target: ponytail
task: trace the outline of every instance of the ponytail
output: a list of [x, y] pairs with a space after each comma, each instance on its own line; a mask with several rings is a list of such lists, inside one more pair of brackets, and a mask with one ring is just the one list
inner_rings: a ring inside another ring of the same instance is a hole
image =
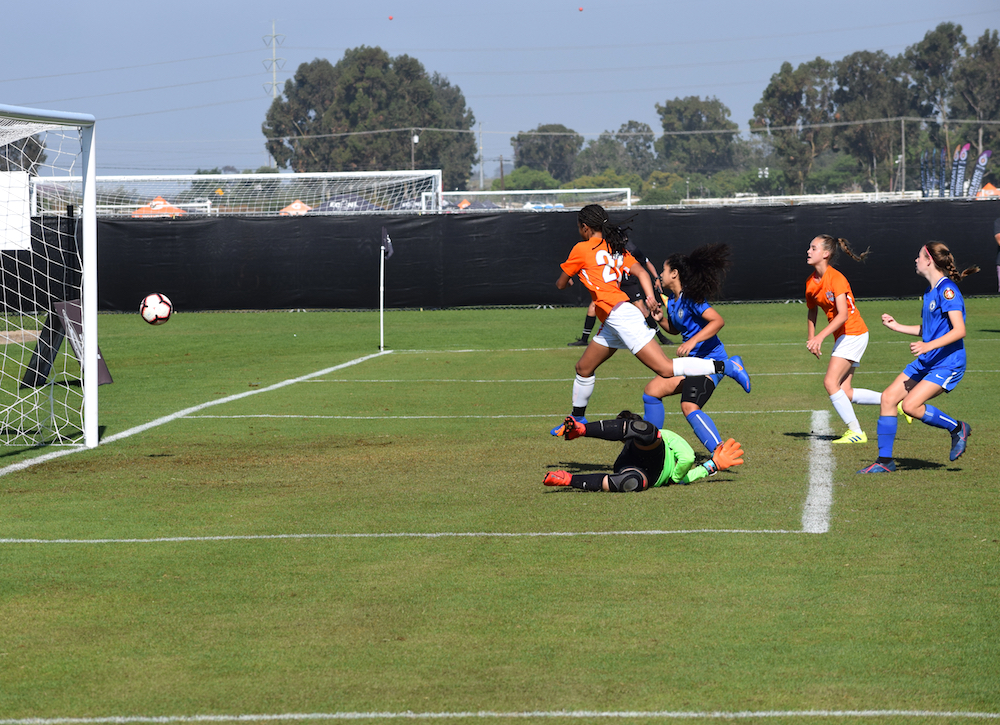
[[622, 224], [612, 223], [603, 207], [596, 204], [591, 204], [582, 208], [578, 213], [578, 222], [601, 234], [602, 238], [606, 241], [610, 250], [615, 254], [624, 254], [628, 240], [628, 232], [632, 228], [627, 224], [632, 219], [631, 217]]
[[855, 261], [862, 262], [870, 255], [870, 247], [864, 252], [858, 255], [851, 247], [848, 241], [842, 238], [836, 238], [828, 234], [819, 234], [816, 238], [821, 240], [824, 248], [830, 252], [830, 263], [833, 263], [839, 251], [843, 251]]
[[952, 254], [947, 246], [942, 242], [933, 241], [927, 243], [925, 247], [935, 265], [943, 274], [957, 284], [966, 277], [980, 271], [980, 267], [976, 265], [968, 267], [960, 272], [957, 268]]

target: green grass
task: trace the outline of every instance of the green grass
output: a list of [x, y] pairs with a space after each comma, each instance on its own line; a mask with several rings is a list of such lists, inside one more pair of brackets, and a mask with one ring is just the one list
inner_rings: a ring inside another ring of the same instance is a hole
[[[618, 496], [544, 488], [540, 479], [548, 469], [604, 470], [618, 453], [615, 444], [587, 439], [566, 443], [546, 433], [567, 412], [577, 348], [566, 348], [581, 324], [584, 310], [391, 311], [386, 315], [386, 354], [272, 391], [268, 387], [379, 353], [376, 313], [178, 314], [166, 327], [148, 328], [134, 315], [101, 316], [101, 347], [116, 383], [101, 388], [101, 424], [105, 440], [161, 417], [242, 393], [264, 391], [0, 477], [0, 719], [325, 713], [784, 712], [770, 722], [802, 722], [796, 711], [906, 710], [927, 713], [906, 722], [969, 722], [935, 712], [1000, 713], [1000, 504], [997, 454], [1000, 299], [969, 300], [969, 373], [938, 406], [973, 425], [969, 454], [950, 464], [948, 434], [920, 424], [901, 425], [896, 451], [901, 470], [892, 476], [858, 477], [853, 472], [875, 457], [875, 407], [856, 408], [872, 443], [837, 447], [830, 532], [801, 534], [811, 440], [811, 410], [829, 411], [835, 433], [841, 426], [821, 385], [825, 366], [806, 352], [804, 305], [722, 305], [727, 349], [743, 356], [754, 378], [751, 396], [725, 382], [708, 405], [722, 433], [744, 442], [746, 465], [692, 485]], [[910, 360], [905, 338], [876, 324], [883, 310], [905, 323], [918, 322], [919, 301], [861, 301], [873, 338], [855, 385], [881, 390]], [[600, 369], [589, 418], [640, 408], [647, 370], [622, 352]], [[667, 399], [667, 425], [699, 447], [673, 399]], [[0, 467], [45, 455], [53, 450], [10, 449]], [[594, 717], [522, 717], [517, 720], [608, 722]], [[892, 717], [841, 717], [840, 722], [886, 721]], [[422, 536], [417, 534], [519, 534], [515, 536]]]

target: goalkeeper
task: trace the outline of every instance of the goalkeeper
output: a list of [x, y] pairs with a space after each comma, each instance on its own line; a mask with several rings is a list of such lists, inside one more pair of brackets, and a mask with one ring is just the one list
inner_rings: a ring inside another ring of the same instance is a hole
[[569, 415], [565, 420], [563, 434], [566, 440], [585, 437], [624, 442], [624, 447], [614, 464], [613, 473], [571, 474], [563, 470], [549, 471], [542, 482], [547, 486], [567, 486], [588, 491], [630, 492], [674, 484], [688, 484], [707, 476], [743, 463], [743, 451], [740, 443], [730, 439], [716, 448], [711, 459], [695, 466], [695, 455], [690, 445], [677, 434], [665, 429], [658, 429], [640, 416], [624, 410], [616, 419], [583, 423]]

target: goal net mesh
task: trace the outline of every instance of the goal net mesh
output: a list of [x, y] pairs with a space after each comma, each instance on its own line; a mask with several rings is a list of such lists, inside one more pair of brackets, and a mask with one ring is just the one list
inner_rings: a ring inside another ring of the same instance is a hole
[[446, 192], [442, 194], [444, 211], [452, 212], [545, 211], [577, 210], [589, 204], [600, 204], [606, 208], [631, 208], [631, 188], [586, 188], [575, 189]]
[[[440, 209], [441, 171], [394, 171], [388, 172], [278, 174], [274, 173], [169, 175], [157, 176], [98, 176], [96, 180], [97, 217], [166, 218], [182, 218], [200, 216], [279, 216], [396, 213], [435, 211]], [[34, 181], [40, 191], [61, 181], [38, 176]], [[80, 178], [68, 180], [79, 188]]]
[[26, 446], [59, 443], [80, 443], [83, 439], [83, 391], [81, 365], [82, 345], [76, 334], [70, 334], [79, 350], [67, 342], [59, 311], [79, 317], [83, 260], [77, 244], [76, 217], [81, 205], [81, 184], [71, 179], [81, 173], [82, 139], [79, 127], [10, 118], [0, 114], [0, 444]]

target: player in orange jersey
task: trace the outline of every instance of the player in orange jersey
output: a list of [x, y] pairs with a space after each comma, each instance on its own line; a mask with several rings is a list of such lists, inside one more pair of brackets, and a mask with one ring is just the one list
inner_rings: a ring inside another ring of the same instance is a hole
[[[561, 266], [562, 272], [556, 283], [557, 288], [565, 289], [576, 275], [590, 292], [601, 327], [597, 335], [592, 338], [577, 364], [572, 399], [572, 416], [585, 421], [585, 411], [594, 387], [596, 369], [619, 349], [628, 349], [647, 367], [661, 377], [668, 378], [678, 376], [724, 374], [737, 380], [746, 392], [750, 392], [750, 380], [739, 357], [716, 361], [697, 358], [669, 359], [654, 339], [655, 331], [647, 325], [643, 315], [630, 301], [629, 296], [620, 289], [619, 282], [625, 272], [638, 278], [643, 291], [647, 308], [652, 312], [659, 312], [660, 304], [655, 295], [650, 275], [626, 249], [628, 228], [611, 223], [604, 209], [600, 205], [590, 204], [578, 212], [578, 230], [583, 241], [575, 245], [568, 258]], [[550, 432], [557, 436], [563, 428], [562, 423]]]
[[[835, 443], [866, 443], [867, 438], [854, 412], [852, 404], [880, 405], [881, 396], [879, 392], [852, 386], [853, 376], [859, 365], [869, 340], [869, 332], [856, 305], [849, 282], [843, 274], [831, 265], [840, 249], [857, 261], [864, 261], [869, 251], [857, 256], [846, 240], [823, 234], [812, 239], [807, 252], [807, 263], [815, 269], [807, 280], [805, 297], [808, 310], [808, 337], [806, 345], [809, 352], [820, 358], [822, 341], [829, 336], [834, 336], [834, 344], [824, 380], [824, 385], [834, 407], [848, 429]], [[818, 309], [823, 309], [829, 323], [817, 332]]]

